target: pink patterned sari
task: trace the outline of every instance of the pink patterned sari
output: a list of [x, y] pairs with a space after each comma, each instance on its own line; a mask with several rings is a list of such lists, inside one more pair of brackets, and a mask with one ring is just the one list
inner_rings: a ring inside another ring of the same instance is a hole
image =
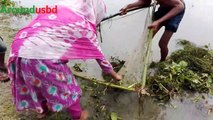
[[27, 26], [22, 29], [17, 33], [11, 46], [11, 52], [8, 66], [14, 100], [17, 110], [32, 109], [36, 109], [38, 113], [43, 113], [46, 109], [42, 106], [44, 101], [53, 111], [57, 112], [63, 109], [67, 109], [77, 102], [81, 95], [81, 91], [72, 73], [66, 64], [68, 60], [79, 59], [96, 59], [99, 64], [106, 74], [112, 71], [112, 67], [105, 58], [98, 44], [96, 26], [102, 19], [105, 13], [105, 6], [102, 0], [62, 0], [58, 7], [58, 14], [40, 14]]

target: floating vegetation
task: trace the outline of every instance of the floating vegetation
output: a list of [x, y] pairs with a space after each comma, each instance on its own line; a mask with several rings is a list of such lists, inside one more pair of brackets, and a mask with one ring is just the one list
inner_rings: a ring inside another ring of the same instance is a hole
[[73, 67], [75, 71], [79, 72], [83, 72], [82, 66], [81, 63], [76, 63]]
[[113, 67], [114, 71], [117, 72], [124, 66], [125, 61], [124, 60], [120, 60], [117, 58], [113, 57], [112, 56], [110, 61], [112, 62], [110, 62]]
[[106, 120], [110, 120], [110, 115], [109, 106], [110, 108], [109, 104], [104, 98], [106, 94], [106, 88], [103, 86], [98, 84], [94, 84], [86, 81], [81, 81], [81, 87], [84, 93], [85, 92], [88, 94], [84, 94], [84, 98], [81, 99], [86, 99], [86, 102], [81, 105], [85, 108], [90, 108], [88, 107], [94, 108], [90, 110], [91, 114], [92, 114], [91, 117], [92, 120], [99, 120], [101, 118], [105, 118]]
[[147, 81], [148, 81], [147, 87], [149, 88], [149, 92], [153, 95], [159, 100], [161, 100], [165, 102], [170, 100], [174, 95], [182, 95], [186, 91], [194, 92], [203, 93], [213, 94], [213, 56], [212, 51], [207, 48], [209, 47], [197, 47], [191, 43], [185, 40], [183, 40], [178, 43], [183, 46], [183, 49], [177, 50], [178, 51], [172, 53], [169, 59], [163, 62], [157, 63], [153, 63], [149, 66], [155, 71], [154, 75], [150, 75]]
[[2, 5], [7, 6], [15, 6], [17, 4], [13, 1], [9, 0], [1, 0], [0, 2], [0, 6], [4, 6]]

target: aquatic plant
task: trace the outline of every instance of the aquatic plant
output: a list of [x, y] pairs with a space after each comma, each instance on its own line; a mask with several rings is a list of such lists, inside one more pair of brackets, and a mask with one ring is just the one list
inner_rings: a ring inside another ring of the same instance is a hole
[[153, 63], [151, 64], [151, 68], [156, 70], [154, 74], [149, 76], [147, 81], [148, 81], [147, 87], [148, 87], [149, 92], [153, 95], [159, 100], [168, 101], [173, 96], [177, 94], [181, 95], [186, 91], [204, 93], [208, 93], [212, 94], [213, 92], [213, 57], [212, 53], [207, 47], [205, 48], [198, 47], [187, 41], [183, 40], [178, 43], [183, 46], [183, 49], [177, 50], [178, 51], [172, 53], [169, 59], [163, 62], [157, 63]]
[[0, 6], [4, 5], [5, 6], [15, 6], [15, 2], [10, 0], [1, 0], [0, 2]]

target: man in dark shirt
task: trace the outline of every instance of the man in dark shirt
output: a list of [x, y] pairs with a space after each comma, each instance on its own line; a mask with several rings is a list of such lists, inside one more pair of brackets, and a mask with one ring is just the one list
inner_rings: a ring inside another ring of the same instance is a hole
[[[177, 31], [179, 24], [181, 21], [184, 15], [185, 11], [185, 5], [183, 1], [184, 0], [156, 0], [160, 6], [157, 12], [155, 12], [154, 17], [154, 22], [150, 25], [147, 27], [154, 30], [154, 36], [162, 26], [165, 26], [165, 30], [159, 42], [159, 46], [161, 51], [161, 60], [159, 61], [164, 61], [166, 58], [168, 54], [168, 45], [169, 41], [174, 33]], [[139, 0], [135, 2], [128, 5], [121, 9], [121, 15], [125, 15], [129, 8], [130, 9], [138, 7], [143, 7], [150, 6], [151, 2], [151, 0]]]

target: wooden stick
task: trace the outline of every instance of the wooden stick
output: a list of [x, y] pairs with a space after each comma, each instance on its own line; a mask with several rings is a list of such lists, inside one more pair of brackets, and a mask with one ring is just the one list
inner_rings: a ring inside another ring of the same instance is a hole
[[[117, 16], [120, 16], [121, 15], [120, 11], [119, 13], [114, 14], [107, 17], [102, 20], [101, 22], [103, 22], [109, 19], [111, 19]], [[152, 5], [144, 7], [139, 7], [131, 9], [128, 10], [127, 13], [130, 12], [141, 9], [147, 8], [153, 6], [153, 3]]]
[[[148, 67], [150, 56], [152, 45], [153, 34], [153, 30], [151, 29], [149, 29], [148, 40], [148, 47], [146, 52], [146, 56], [144, 64], [144, 68], [142, 80], [142, 89], [145, 88], [146, 84], [147, 77], [147, 73]], [[157, 3], [155, 1], [153, 4], [152, 16], [151, 17], [151, 22], [153, 22], [153, 17], [156, 7]]]
[[82, 79], [82, 80], [86, 80], [91, 82], [96, 83], [107, 86], [108, 87], [116, 88], [129, 91], [135, 92], [136, 91], [135, 88], [130, 87], [132, 88], [130, 88], [118, 85], [114, 84], [110, 82], [107, 82], [105, 81], [92, 78], [89, 78], [80, 74], [81, 73], [73, 72], [74, 76], [75, 76]]
[[[135, 88], [131, 87], [126, 87], [114, 84], [110, 82], [110, 83], [105, 82], [104, 80], [100, 80], [92, 78], [87, 78], [89, 77], [84, 76], [81, 74], [77, 72], [73, 72], [73, 73], [75, 76], [80, 78], [84, 80], [90, 81], [94, 83], [96, 83], [107, 86], [120, 89], [129, 91], [138, 92]], [[146, 55], [144, 67], [142, 82], [142, 88], [145, 88], [147, 75], [148, 63], [149, 63], [150, 53], [152, 45], [153, 31], [154, 30], [149, 30], [148, 38], [148, 42], [149, 41], [147, 50]], [[118, 14], [115, 14], [106, 18], [103, 19], [102, 22], [108, 19], [110, 19], [119, 15], [120, 15], [120, 13], [116, 13]], [[143, 9], [141, 8], [135, 8], [128, 11], [128, 12], [140, 9]], [[151, 6], [155, 6], [152, 8], [155, 9], [156, 4], [152, 4]], [[141, 94], [143, 92], [142, 90]], [[150, 7], [149, 5], [148, 7]], [[153, 11], [154, 13], [154, 10]]]
[[142, 81], [142, 88], [145, 88], [147, 76], [148, 64], [149, 64], [150, 54], [152, 45], [153, 31], [154, 30], [149, 30], [148, 39], [149, 43], [148, 41], [148, 47], [146, 52], [146, 56], [144, 64], [144, 67]]

